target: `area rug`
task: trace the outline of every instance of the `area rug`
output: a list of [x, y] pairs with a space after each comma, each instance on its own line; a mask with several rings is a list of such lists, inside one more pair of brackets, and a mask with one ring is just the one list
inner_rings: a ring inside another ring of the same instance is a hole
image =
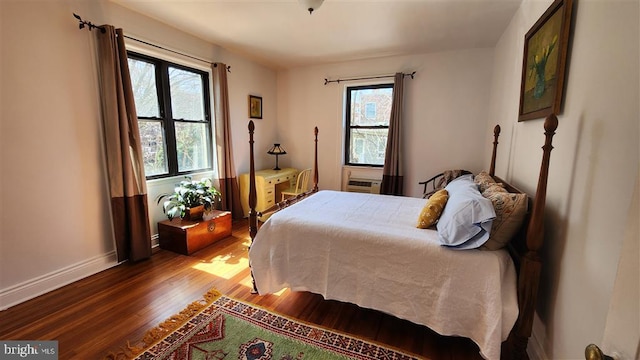
[[[127, 357], [138, 359], [190, 359], [290, 360], [375, 359], [418, 359], [417, 357], [365, 340], [303, 322], [266, 310], [255, 305], [230, 298], [214, 290], [205, 295], [205, 300], [193, 303], [179, 314], [169, 319], [150, 331], [140, 343], [129, 347]], [[124, 357], [120, 354], [111, 356], [118, 358]]]

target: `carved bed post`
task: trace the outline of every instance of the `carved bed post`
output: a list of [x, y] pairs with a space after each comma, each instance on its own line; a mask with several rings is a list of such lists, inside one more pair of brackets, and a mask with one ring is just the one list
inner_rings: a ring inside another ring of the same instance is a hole
[[501, 129], [499, 125], [494, 126], [494, 137], [493, 148], [489, 173], [492, 177], [495, 176], [495, 171], [496, 155], [497, 151], [498, 139]]
[[511, 346], [512, 358], [517, 359], [527, 359], [526, 349], [528, 340], [531, 335], [541, 273], [541, 261], [538, 252], [544, 241], [544, 215], [550, 156], [553, 147], [552, 140], [558, 125], [557, 117], [552, 113], [546, 119], [544, 124], [545, 132], [545, 144], [542, 148], [543, 155], [536, 193], [529, 223], [526, 240], [527, 252], [522, 258], [519, 275], [518, 288], [519, 317], [516, 323], [516, 329], [512, 333], [513, 337]]
[[253, 138], [255, 126], [252, 120], [250, 120], [248, 127], [249, 132], [250, 156], [249, 190], [249, 200], [248, 198], [249, 206], [249, 231], [252, 242], [257, 232], [257, 214], [255, 208], [257, 204], [257, 195], [255, 181], [254, 139]]
[[318, 191], [319, 172], [318, 169], [318, 136], [319, 130], [318, 132], [318, 127], [314, 127], [314, 135], [315, 139], [314, 140], [315, 144], [314, 161], [314, 173], [313, 177], [314, 185], [312, 189], [314, 193]]
[[[249, 197], [248, 201], [249, 205], [249, 232], [252, 244], [257, 232], [257, 214], [255, 208], [257, 204], [257, 196], [255, 180], [254, 140], [253, 138], [255, 126], [252, 120], [250, 120], [248, 126], [249, 134], [250, 162], [249, 185]], [[249, 264], [252, 281], [253, 293], [258, 293], [250, 263]]]

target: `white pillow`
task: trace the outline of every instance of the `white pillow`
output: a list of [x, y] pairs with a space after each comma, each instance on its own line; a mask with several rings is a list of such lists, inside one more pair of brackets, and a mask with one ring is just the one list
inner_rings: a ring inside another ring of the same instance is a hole
[[485, 243], [489, 238], [493, 219], [496, 217], [495, 211], [492, 202], [480, 194], [478, 187], [473, 180], [473, 175], [465, 175], [452, 180], [445, 188], [449, 194], [449, 198], [437, 224], [439, 239], [442, 245], [458, 249], [471, 249], [479, 247]]

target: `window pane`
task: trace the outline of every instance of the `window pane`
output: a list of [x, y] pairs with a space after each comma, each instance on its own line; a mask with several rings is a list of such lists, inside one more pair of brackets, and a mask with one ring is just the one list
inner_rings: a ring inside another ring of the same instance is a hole
[[366, 103], [365, 108], [365, 117], [368, 119], [375, 119], [376, 115], [376, 103], [370, 102], [371, 103]]
[[210, 157], [208, 144], [209, 130], [208, 124], [202, 123], [195, 123], [175, 122], [178, 168], [179, 172], [196, 170], [210, 167]]
[[201, 75], [190, 71], [169, 67], [169, 75], [171, 99], [172, 110], [174, 119], [197, 120], [205, 120], [204, 114], [205, 112], [204, 105], [203, 84], [203, 80]]
[[166, 157], [165, 138], [163, 129], [160, 121], [151, 121], [139, 120], [139, 129], [141, 137], [145, 175], [146, 176], [153, 176], [168, 173], [167, 162]]
[[368, 126], [389, 126], [393, 88], [375, 88], [373, 89], [351, 89], [351, 125]]
[[129, 58], [128, 62], [136, 106], [137, 115], [140, 117], [160, 117], [158, 95], [156, 86], [155, 65], [148, 62]]
[[388, 129], [356, 129], [350, 129], [350, 142], [349, 147], [350, 151], [349, 158], [349, 163], [354, 164], [384, 165], [385, 153], [387, 139], [388, 133]]

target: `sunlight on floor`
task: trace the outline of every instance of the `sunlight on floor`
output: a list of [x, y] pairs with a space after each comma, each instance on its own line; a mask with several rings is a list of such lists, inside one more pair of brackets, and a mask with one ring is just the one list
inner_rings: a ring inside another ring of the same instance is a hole
[[243, 251], [238, 251], [238, 248], [230, 248], [229, 251], [225, 252], [214, 257], [209, 260], [203, 260], [199, 263], [193, 266], [194, 269], [200, 270], [228, 280], [232, 278], [249, 267], [248, 255], [246, 250], [251, 242], [243, 241], [242, 246]]
[[280, 296], [284, 293], [289, 291], [289, 289], [287, 288], [285, 288], [283, 289], [278, 292], [271, 294], [272, 295], [276, 296]]
[[202, 262], [193, 266], [194, 269], [200, 270], [225, 279], [230, 279], [244, 270], [248, 268], [249, 264], [248, 259], [244, 256], [234, 256], [234, 254], [226, 254], [222, 255], [219, 255], [207, 262]]
[[[250, 238], [244, 239], [239, 247], [229, 247], [210, 259], [201, 259], [199, 263], [191, 267], [194, 269], [199, 270], [224, 279], [230, 280], [249, 268], [249, 263], [247, 250], [250, 244]], [[245, 276], [240, 280], [236, 277], [236, 281], [240, 281], [240, 285], [245, 286], [249, 288], [253, 287], [251, 276]], [[279, 297], [287, 293], [288, 289], [286, 288], [276, 293], [269, 295]]]

